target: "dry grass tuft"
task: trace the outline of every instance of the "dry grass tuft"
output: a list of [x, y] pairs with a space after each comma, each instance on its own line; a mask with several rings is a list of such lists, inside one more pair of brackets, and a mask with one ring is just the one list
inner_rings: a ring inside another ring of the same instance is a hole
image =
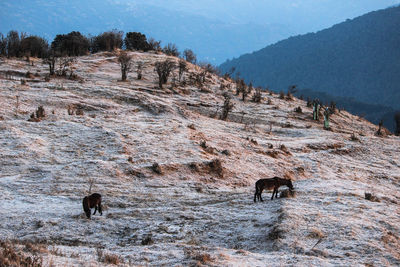
[[324, 238], [325, 236], [325, 234], [320, 230], [316, 228], [312, 228], [309, 233], [308, 236], [308, 237], [318, 239]]
[[210, 169], [210, 173], [211, 172], [218, 174], [218, 176], [223, 177], [224, 175], [224, 170], [222, 165], [222, 161], [220, 159], [216, 158], [209, 162], [207, 164]]
[[156, 173], [161, 175], [162, 173], [163, 175], [163, 172], [160, 165], [158, 163], [154, 163], [151, 167], [151, 170]]
[[373, 195], [371, 194], [373, 193], [365, 193], [365, 199], [373, 202], [380, 202], [379, 198]]
[[184, 251], [185, 256], [190, 259], [196, 261], [198, 266], [202, 264], [204, 265], [211, 266], [214, 261], [214, 260], [210, 254], [206, 252], [199, 250], [200, 249], [185, 248]]
[[296, 195], [295, 191], [287, 189], [286, 189], [282, 191], [279, 196], [281, 198], [292, 198], [296, 196]]
[[0, 241], [0, 266], [4, 266], [17, 267], [21, 266], [26, 267], [39, 267], [43, 266], [43, 258], [40, 256], [34, 255], [36, 256], [27, 256], [19, 249], [13, 244], [10, 243], [5, 241]]

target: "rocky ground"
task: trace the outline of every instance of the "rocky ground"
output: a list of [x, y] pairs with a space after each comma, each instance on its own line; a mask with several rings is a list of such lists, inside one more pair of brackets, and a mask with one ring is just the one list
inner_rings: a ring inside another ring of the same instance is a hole
[[[400, 152], [400, 138], [392, 135], [376, 136], [377, 126], [344, 111], [337, 111], [331, 118], [331, 131], [324, 130], [321, 122], [312, 121], [312, 110], [300, 99], [282, 99], [276, 94], [263, 93], [262, 103], [244, 102], [235, 95], [235, 84], [209, 73], [203, 86], [169, 83], [159, 90], [153, 64], [166, 59], [165, 55], [131, 52], [135, 65], [144, 62], [143, 79], [137, 81], [135, 71], [130, 73], [127, 82], [119, 81], [121, 75], [117, 57], [109, 52], [78, 58], [73, 67], [78, 77], [74, 80], [58, 77], [45, 81], [47, 66], [35, 59], [33, 66], [22, 60], [3, 59], [0, 68], [0, 230], [2, 254], [10, 247], [25, 257], [43, 260], [43, 266], [95, 266], [113, 264], [124, 266], [162, 265], [251, 266], [313, 265], [318, 266], [387, 266], [400, 264]], [[255, 180], [277, 176], [293, 179], [296, 196], [269, 200], [271, 192], [263, 192], [264, 202], [253, 202]], [[90, 221], [84, 215], [81, 202], [89, 190], [103, 194], [104, 216], [94, 215]], [[219, 120], [225, 92], [231, 92], [235, 106], [226, 121]], [[42, 105], [47, 115], [39, 121], [28, 121], [30, 115]], [[185, 79], [202, 71], [199, 67], [191, 65]], [[365, 199], [365, 192], [373, 194], [373, 201]], [[302, 113], [294, 112], [295, 107], [301, 107]], [[221, 83], [232, 87], [221, 89]]]

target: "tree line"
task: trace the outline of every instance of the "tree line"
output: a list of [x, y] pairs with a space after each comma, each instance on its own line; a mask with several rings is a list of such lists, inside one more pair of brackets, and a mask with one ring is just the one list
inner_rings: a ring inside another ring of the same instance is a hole
[[[161, 48], [161, 41], [157, 41], [153, 38], [147, 39], [144, 33], [136, 32], [129, 32], [124, 35], [123, 31], [114, 30], [102, 33], [96, 36], [84, 36], [78, 31], [73, 31], [67, 34], [58, 34], [50, 44], [46, 39], [35, 35], [29, 35], [12, 30], [6, 36], [0, 33], [0, 56], [11, 57], [29, 57], [48, 58], [52, 56], [62, 57], [63, 56], [82, 56], [91, 53], [95, 53], [105, 51], [111, 51], [118, 49], [148, 51], [159, 51], [169, 55], [177, 57], [181, 55], [176, 45], [171, 42]], [[190, 48], [183, 51], [182, 56], [189, 62], [196, 64], [197, 60], [195, 53]]]

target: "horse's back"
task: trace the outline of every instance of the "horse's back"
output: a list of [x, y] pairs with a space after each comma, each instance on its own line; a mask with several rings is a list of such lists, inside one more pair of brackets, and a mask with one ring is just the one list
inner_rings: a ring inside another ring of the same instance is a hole
[[276, 182], [276, 177], [272, 177], [274, 178], [267, 178], [259, 179], [256, 183], [256, 187], [266, 189], [271, 189], [275, 186]]

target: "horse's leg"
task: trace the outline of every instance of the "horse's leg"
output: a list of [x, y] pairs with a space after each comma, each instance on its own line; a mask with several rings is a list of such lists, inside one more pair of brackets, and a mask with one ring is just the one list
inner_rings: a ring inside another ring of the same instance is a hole
[[272, 194], [271, 200], [273, 200], [276, 189], [275, 187]]
[[254, 202], [256, 202], [257, 196], [257, 189], [254, 195]]
[[97, 210], [97, 205], [94, 207], [95, 209], [93, 214], [94, 216]]
[[261, 194], [262, 194], [263, 189], [260, 189], [259, 194], [260, 195], [258, 195], [261, 202], [263, 201]]
[[98, 210], [100, 214], [101, 216], [102, 214], [102, 207], [100, 203], [98, 206]]
[[278, 189], [279, 188], [276, 189], [275, 198], [278, 198], [278, 191], [279, 193]]

